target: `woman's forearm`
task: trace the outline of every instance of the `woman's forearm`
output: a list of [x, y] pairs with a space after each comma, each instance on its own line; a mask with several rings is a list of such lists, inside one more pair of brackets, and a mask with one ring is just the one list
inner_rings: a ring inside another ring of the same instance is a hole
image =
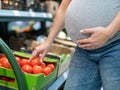
[[[60, 10], [59, 9], [54, 19], [53, 25], [52, 26], [50, 30], [50, 32], [47, 39], [48, 42], [51, 43], [55, 40], [54, 39], [57, 35], [62, 29], [64, 26], [65, 14], [60, 12], [63, 12]], [[58, 17], [59, 17], [59, 18], [58, 19]]]
[[109, 32], [114, 34], [118, 32], [119, 30], [120, 32], [120, 11], [119, 11], [115, 18], [113, 20], [108, 26], [107, 28], [109, 29]]
[[66, 2], [66, 0], [62, 0], [62, 2], [58, 10], [57, 11], [56, 15], [55, 16], [53, 24], [51, 28], [50, 32], [46, 41], [49, 43], [51, 43], [55, 40], [54, 39], [63, 28], [64, 28], [65, 18], [67, 8], [71, 0], [67, 0]]

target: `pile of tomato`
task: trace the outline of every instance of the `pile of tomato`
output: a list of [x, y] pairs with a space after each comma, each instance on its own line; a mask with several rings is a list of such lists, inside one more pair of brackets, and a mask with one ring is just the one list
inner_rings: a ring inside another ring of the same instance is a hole
[[[45, 76], [49, 75], [53, 70], [54, 72], [55, 67], [54, 63], [50, 63], [40, 62], [40, 61], [39, 57], [35, 57], [34, 59], [30, 60], [28, 58], [18, 57], [20, 56], [15, 56], [16, 59], [21, 69], [24, 73], [35, 74], [39, 74], [43, 73]], [[12, 68], [8, 60], [4, 54], [2, 56], [1, 54], [0, 61], [0, 67], [9, 68], [7, 69], [12, 69]]]

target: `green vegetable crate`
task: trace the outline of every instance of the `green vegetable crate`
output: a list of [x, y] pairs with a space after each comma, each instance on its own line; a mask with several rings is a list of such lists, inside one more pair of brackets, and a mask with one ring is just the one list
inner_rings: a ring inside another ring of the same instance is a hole
[[[48, 85], [49, 85], [57, 78], [58, 66], [58, 62], [60, 58], [56, 56], [48, 55], [45, 57], [45, 62], [50, 62], [55, 63], [55, 65], [56, 67], [54, 71], [47, 76], [44, 76], [44, 74], [31, 74], [23, 73], [20, 68], [15, 58], [13, 53], [9, 48], [0, 37], [0, 49], [6, 56], [10, 63], [12, 67], [12, 69], [8, 69], [6, 68], [0, 67], [0, 78], [2, 78], [7, 77], [11, 79], [11, 81], [9, 82], [1, 80], [0, 81], [0, 86], [2, 87], [6, 87], [10, 88], [14, 90], [41, 90]], [[27, 56], [29, 56], [28, 54]]]
[[57, 77], [59, 77], [62, 73], [68, 69], [71, 61], [71, 58], [74, 52], [74, 48], [70, 48], [66, 46], [55, 44], [53, 44], [51, 50], [50, 48], [50, 53], [52, 53], [54, 55], [58, 55], [60, 57], [60, 61], [59, 64]]

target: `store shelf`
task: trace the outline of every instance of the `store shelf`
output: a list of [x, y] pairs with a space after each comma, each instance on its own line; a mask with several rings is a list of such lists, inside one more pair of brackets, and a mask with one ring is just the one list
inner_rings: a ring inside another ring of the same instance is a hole
[[37, 20], [42, 21], [52, 21], [53, 15], [51, 13], [41, 12], [33, 12], [31, 11], [27, 12], [29, 11], [25, 11], [11, 10], [0, 10], [0, 22], [9, 21], [20, 21], [31, 20], [35, 20], [39, 21]]

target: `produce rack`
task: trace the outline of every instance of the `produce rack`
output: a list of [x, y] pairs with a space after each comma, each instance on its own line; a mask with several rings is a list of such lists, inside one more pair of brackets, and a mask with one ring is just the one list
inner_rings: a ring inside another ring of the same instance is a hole
[[12, 10], [0, 10], [0, 22], [4, 22], [8, 21], [6, 22], [11, 21], [21, 21], [30, 20], [34, 20], [47, 21], [45, 20], [49, 21], [52, 21], [53, 16], [52, 15], [52, 14], [44, 12], [34, 12], [30, 11], [28, 12], [24, 11]]
[[[7, 25], [9, 21], [26, 20], [32, 20], [47, 21], [51, 21], [53, 20], [53, 16], [52, 18], [51, 14], [47, 13], [42, 13], [30, 12], [22, 11], [6, 10], [0, 10], [0, 22], [5, 23], [5, 25], [0, 32], [0, 34], [2, 30], [5, 33], [1, 33], [3, 34], [1, 35], [6, 34], [5, 38], [6, 37], [7, 39]], [[44, 87], [43, 90], [57, 90], [65, 81], [67, 77], [68, 71], [70, 70], [66, 70], [63, 74], [56, 78], [58, 79], [51, 81], [51, 84]], [[17, 68], [19, 68], [16, 61], [14, 57], [10, 51], [8, 46], [4, 43], [4, 40], [3, 42], [1, 38], [0, 40], [0, 45], [1, 43], [0, 49], [3, 49], [0, 51], [2, 51], [6, 54], [7, 54], [7, 58], [9, 59], [11, 64], [14, 64], [15, 64]], [[13, 65], [13, 69], [17, 79], [18, 80], [19, 90], [27, 90], [26, 87], [26, 83], [24, 83], [24, 78], [20, 70], [16, 69]], [[3, 90], [14, 90], [3, 86], [0, 86], [0, 90], [2, 89]], [[18, 73], [19, 75], [21, 77], [18, 77]], [[12, 57], [12, 61], [10, 60]], [[20, 79], [23, 78], [23, 80]], [[6, 51], [7, 48], [7, 52]], [[14, 60], [14, 63], [13, 62]]]

